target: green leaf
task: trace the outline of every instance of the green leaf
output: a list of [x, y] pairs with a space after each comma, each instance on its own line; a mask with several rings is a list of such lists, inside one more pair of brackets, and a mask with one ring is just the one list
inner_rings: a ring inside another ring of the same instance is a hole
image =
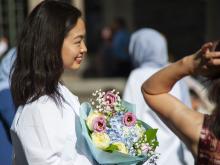
[[117, 148], [119, 147], [113, 144], [109, 144], [111, 145], [105, 149], [105, 151], [110, 152], [116, 151], [120, 149]]
[[152, 144], [152, 148], [155, 149], [156, 149], [157, 146], [159, 146], [159, 142], [158, 141], [154, 141]]
[[111, 126], [108, 120], [106, 123], [106, 126], [109, 128], [111, 128]]
[[90, 131], [86, 123], [86, 119], [85, 121], [85, 125], [88, 131], [89, 136], [91, 137], [92, 131]]
[[137, 120], [136, 124], [140, 127], [142, 126], [142, 121], [141, 120]]
[[145, 133], [145, 134], [147, 137], [147, 141], [150, 145], [152, 141], [152, 140], [156, 140], [156, 136], [158, 129], [148, 129]]

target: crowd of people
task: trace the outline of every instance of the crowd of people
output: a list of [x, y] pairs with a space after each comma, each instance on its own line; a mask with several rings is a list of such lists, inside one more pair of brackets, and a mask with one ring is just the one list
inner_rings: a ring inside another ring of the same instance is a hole
[[126, 22], [123, 18], [119, 17], [116, 17], [113, 21], [110, 26], [106, 26], [101, 29], [100, 36], [100, 45], [98, 49], [98, 51], [94, 57], [94, 61], [95, 65], [91, 64], [85, 72], [84, 77], [89, 77], [88, 75], [90, 75], [90, 77], [127, 77], [132, 69], [132, 63], [128, 52], [128, 48], [130, 37], [130, 33], [127, 26]]
[[[0, 68], [0, 164], [8, 165], [12, 163], [16, 165], [55, 165], [92, 164], [98, 164], [91, 154], [83, 137], [79, 120], [80, 103], [77, 96], [70, 91], [61, 81], [61, 77], [65, 69], [78, 70], [87, 52], [87, 48], [84, 41], [86, 33], [85, 23], [79, 10], [75, 7], [67, 3], [54, 0], [47, 0], [39, 3], [29, 15], [25, 22], [16, 47], [7, 51], [7, 39], [0, 40], [0, 53], [1, 57]], [[157, 151], [161, 154], [157, 163], [161, 165], [167, 164], [172, 165], [196, 164], [201, 165], [220, 165], [220, 123], [218, 119], [220, 115], [220, 83], [219, 79], [220, 69], [220, 57], [219, 42], [210, 42], [205, 44], [196, 52], [186, 56], [178, 61], [172, 63], [168, 62], [167, 40], [159, 31], [149, 28], [140, 29], [129, 35], [125, 23], [122, 19], [116, 19], [113, 28], [104, 28], [102, 32], [103, 44], [98, 62], [102, 66], [100, 74], [106, 76], [129, 76], [123, 94], [123, 99], [136, 105], [136, 112], [139, 119], [158, 129], [158, 140], [160, 144]], [[199, 75], [205, 77], [207, 86], [202, 86], [194, 77]], [[111, 73], [103, 67], [112, 68]], [[187, 79], [182, 79], [187, 76], [192, 76]]]

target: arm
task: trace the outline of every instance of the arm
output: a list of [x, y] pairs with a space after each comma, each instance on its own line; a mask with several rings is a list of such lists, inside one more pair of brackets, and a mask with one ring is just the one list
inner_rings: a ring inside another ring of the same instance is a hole
[[197, 154], [197, 149], [199, 138], [204, 116], [196, 111], [192, 111], [186, 106], [177, 99], [169, 94], [168, 93], [176, 82], [185, 76], [193, 74], [199, 74], [207, 76], [212, 76], [213, 72], [217, 70], [216, 68], [213, 68], [213, 66], [219, 65], [219, 60], [220, 52], [209, 52], [208, 50], [213, 44], [209, 44], [204, 46], [200, 51], [193, 55], [184, 58], [176, 62], [161, 70], [148, 79], [142, 86], [142, 92], [145, 100], [148, 104], [160, 117], [170, 128], [174, 133], [182, 139], [191, 150], [195, 157]]

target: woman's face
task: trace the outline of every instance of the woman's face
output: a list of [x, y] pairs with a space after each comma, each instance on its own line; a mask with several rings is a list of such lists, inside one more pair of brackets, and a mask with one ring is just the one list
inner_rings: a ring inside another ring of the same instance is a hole
[[79, 68], [82, 61], [87, 51], [87, 49], [84, 42], [85, 32], [85, 26], [84, 21], [80, 18], [79, 18], [75, 26], [75, 27], [72, 28], [64, 39], [64, 40], [61, 52], [64, 68], [73, 69], [75, 69], [74, 70]]

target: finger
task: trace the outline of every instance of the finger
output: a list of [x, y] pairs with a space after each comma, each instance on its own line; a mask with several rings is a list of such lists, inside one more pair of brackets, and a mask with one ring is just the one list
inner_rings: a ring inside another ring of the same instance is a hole
[[208, 65], [211, 66], [220, 66], [220, 59], [211, 59], [208, 61]]
[[217, 58], [220, 57], [220, 52], [208, 52], [204, 54], [204, 57], [207, 59], [213, 58]]
[[210, 52], [211, 49], [213, 49], [213, 43], [211, 42], [207, 42], [209, 43], [205, 43], [202, 47], [201, 50], [203, 53]]

